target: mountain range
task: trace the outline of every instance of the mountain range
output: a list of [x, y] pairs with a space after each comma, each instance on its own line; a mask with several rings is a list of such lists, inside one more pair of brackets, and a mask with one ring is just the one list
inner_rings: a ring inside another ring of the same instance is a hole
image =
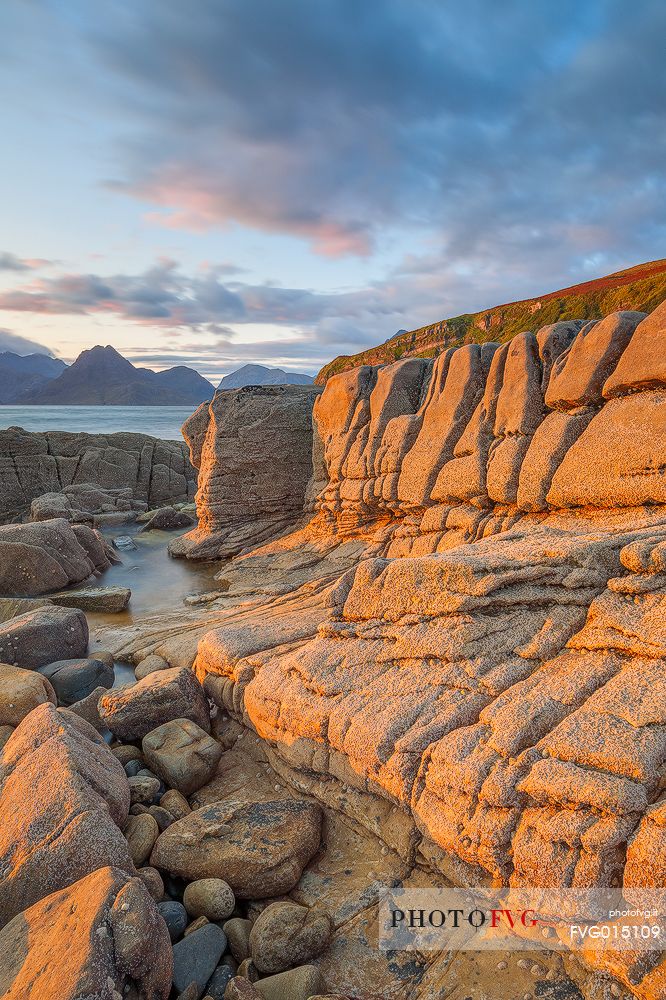
[[0, 352], [0, 404], [11, 403], [24, 393], [37, 391], [51, 380], [59, 376], [66, 367], [64, 361], [42, 354], [33, 354], [22, 356], [9, 351]]
[[329, 376], [363, 365], [379, 365], [410, 357], [433, 357], [446, 348], [467, 343], [505, 342], [522, 331], [535, 330], [557, 321], [571, 319], [599, 319], [615, 311], [630, 310], [649, 312], [666, 299], [666, 258], [633, 266], [609, 275], [532, 298], [496, 306], [474, 313], [463, 314], [410, 331], [400, 331], [383, 343], [354, 355], [339, 356], [322, 368], [314, 382], [324, 384]]
[[[195, 405], [213, 397], [215, 390], [214, 385], [189, 366], [178, 366], [159, 372], [136, 367], [111, 346], [97, 346], [81, 353], [70, 367], [59, 359], [40, 354], [22, 356], [9, 352], [0, 352], [0, 404], [45, 405]], [[246, 365], [222, 379], [218, 388], [225, 390], [252, 384], [307, 384], [313, 382], [313, 377], [258, 365]]]

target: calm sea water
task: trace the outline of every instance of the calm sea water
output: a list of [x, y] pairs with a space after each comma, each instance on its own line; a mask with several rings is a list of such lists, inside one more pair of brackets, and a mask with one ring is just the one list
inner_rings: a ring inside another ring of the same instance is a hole
[[107, 434], [120, 431], [144, 433], [166, 440], [182, 440], [180, 429], [185, 420], [194, 412], [195, 406], [24, 406], [0, 405], [0, 430], [12, 426], [19, 426], [28, 431], [51, 431], [56, 430]]

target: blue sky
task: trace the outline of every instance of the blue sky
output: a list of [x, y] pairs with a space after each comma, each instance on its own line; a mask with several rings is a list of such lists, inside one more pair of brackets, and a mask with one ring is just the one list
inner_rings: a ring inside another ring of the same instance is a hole
[[350, 353], [432, 320], [539, 293], [665, 254], [666, 6], [659, 0], [628, 4], [622, 0], [464, 0], [188, 0], [3, 0], [0, 10], [0, 117], [2, 121], [0, 267], [0, 349], [51, 351], [68, 360], [95, 343], [110, 343], [138, 363], [157, 367], [186, 362], [213, 379], [249, 360], [313, 372], [337, 353]]

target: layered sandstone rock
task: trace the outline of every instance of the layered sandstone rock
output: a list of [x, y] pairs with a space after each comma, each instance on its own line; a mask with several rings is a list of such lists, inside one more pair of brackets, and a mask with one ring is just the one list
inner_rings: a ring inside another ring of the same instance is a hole
[[183, 434], [190, 447], [192, 463], [199, 469], [199, 489], [196, 498], [200, 526], [171, 545], [171, 555], [202, 559], [232, 556], [247, 548], [284, 533], [302, 514], [305, 492], [311, 473], [312, 431], [312, 406], [320, 390], [312, 386], [247, 386], [241, 389], [217, 394], [210, 404], [203, 404], [183, 427]]
[[[70, 487], [82, 487], [85, 495], [91, 486], [113, 491], [128, 490], [131, 498], [154, 507], [171, 500], [188, 500], [194, 495], [196, 473], [189, 463], [186, 446], [182, 442], [162, 441], [147, 435], [126, 432], [102, 435], [56, 431], [28, 432], [18, 426], [0, 431], [0, 519], [8, 519], [26, 511], [34, 499], [49, 493], [64, 494], [75, 507], [78, 492]], [[80, 509], [87, 510], [85, 499]]]
[[[666, 305], [649, 315], [621, 312], [596, 323], [556, 324], [503, 345], [470, 346], [442, 354], [432, 363], [414, 358], [378, 369], [362, 368], [331, 378], [314, 406], [313, 514], [307, 526], [224, 567], [228, 588], [214, 627], [199, 642], [195, 669], [211, 698], [270, 743], [273, 764], [302, 790], [331, 804], [376, 834], [405, 858], [425, 864], [453, 882], [574, 887], [663, 885], [663, 781], [666, 764], [666, 524]], [[662, 970], [605, 959], [595, 959], [643, 997], [665, 996]], [[201, 495], [215, 495], [213, 482], [202, 464]], [[168, 655], [171, 640], [167, 637], [150, 649]], [[271, 565], [282, 582], [281, 593], [271, 580]], [[344, 551], [336, 571], [331, 553]]]

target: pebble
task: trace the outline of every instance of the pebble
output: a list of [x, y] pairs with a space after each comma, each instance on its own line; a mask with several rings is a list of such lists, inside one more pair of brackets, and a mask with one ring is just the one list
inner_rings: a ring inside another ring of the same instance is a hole
[[241, 962], [250, 956], [250, 946], [249, 941], [252, 922], [246, 919], [235, 917], [223, 923], [223, 929], [228, 939], [230, 951], [237, 962]]
[[152, 804], [148, 810], [152, 816], [153, 815], [157, 822], [161, 832], [168, 828], [174, 821], [173, 815], [161, 806]]
[[193, 921], [186, 929], [183, 936], [186, 936], [197, 931], [202, 927], [209, 923], [208, 918], [204, 916], [200, 916]]
[[171, 814], [176, 820], [184, 817], [192, 811], [187, 800], [181, 793], [174, 789], [169, 789], [161, 798], [159, 804]]
[[306, 1000], [311, 997], [324, 992], [324, 985], [321, 974], [317, 968], [309, 964], [285, 971], [258, 981], [253, 987], [264, 1000]]
[[138, 549], [130, 535], [121, 535], [123, 536], [118, 536], [112, 539], [112, 546], [118, 550], [130, 551]]
[[182, 904], [176, 901], [169, 900], [158, 903], [157, 908], [166, 923], [171, 941], [174, 942], [182, 936], [187, 926], [188, 919], [186, 910]]
[[499, 961], [501, 962], [498, 962], [496, 967], [498, 971], [503, 971], [507, 969], [507, 962], [503, 961]]
[[238, 967], [237, 976], [244, 978], [253, 983], [257, 982], [259, 978], [259, 973], [251, 958], [246, 958]]
[[124, 768], [125, 772], [128, 777], [133, 777], [137, 776], [144, 766], [142, 761], [136, 759], [132, 759], [126, 763]]
[[220, 965], [215, 971], [211, 979], [207, 985], [207, 995], [213, 1000], [224, 1000], [226, 988], [231, 979], [234, 978], [234, 972], [228, 965]]
[[130, 855], [132, 860], [136, 867], [141, 867], [150, 855], [159, 834], [159, 828], [154, 817], [147, 813], [140, 815], [130, 815], [124, 827], [123, 832], [128, 842]]
[[193, 881], [187, 886], [184, 893], [183, 902], [189, 914], [194, 917], [205, 915], [209, 920], [225, 920], [230, 917], [234, 910], [235, 904], [235, 897], [229, 885], [221, 879], [215, 878], [209, 878]]
[[252, 984], [247, 980], [241, 977], [234, 977], [228, 984], [225, 994], [225, 1000], [261, 1000], [261, 996]]
[[141, 750], [134, 745], [126, 744], [120, 744], [110, 748], [114, 755], [124, 766], [131, 761], [136, 760], [143, 760]]
[[160, 784], [159, 779], [141, 774], [128, 778], [130, 789], [130, 800], [132, 805], [141, 804], [148, 806], [156, 800], [160, 790]]
[[173, 984], [176, 991], [181, 992], [193, 983], [198, 985], [198, 998], [203, 995], [206, 985], [214, 972], [225, 950], [227, 942], [226, 936], [222, 929], [215, 924], [209, 923], [203, 927], [179, 941], [173, 946]]

